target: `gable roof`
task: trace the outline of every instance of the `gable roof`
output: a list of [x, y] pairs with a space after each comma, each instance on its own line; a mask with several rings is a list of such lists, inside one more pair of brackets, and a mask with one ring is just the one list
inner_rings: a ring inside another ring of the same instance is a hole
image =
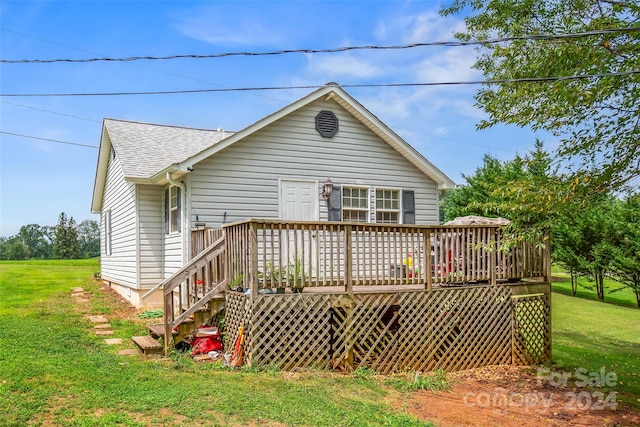
[[110, 119], [104, 119], [104, 125], [119, 160], [126, 178], [132, 178], [149, 179], [159, 171], [169, 166], [183, 161], [215, 144], [232, 133], [221, 130], [214, 130], [196, 129]]
[[197, 163], [213, 155], [219, 151], [297, 110], [323, 97], [328, 100], [332, 100], [344, 108], [374, 133], [390, 145], [426, 175], [436, 182], [439, 189], [450, 189], [455, 188], [455, 183], [447, 176], [357, 101], [336, 84], [330, 83], [289, 105], [268, 116], [212, 146], [176, 165], [171, 171], [177, 171], [186, 172]]
[[190, 157], [215, 144], [234, 133], [220, 129], [216, 130], [198, 129], [104, 118], [103, 127], [97, 166], [92, 205], [92, 212], [96, 213], [100, 211], [103, 192], [111, 149], [115, 151], [126, 180], [133, 182], [150, 182], [157, 173]]
[[223, 149], [316, 100], [323, 98], [332, 100], [344, 108], [426, 175], [436, 182], [440, 189], [455, 188], [454, 182], [346, 92], [336, 84], [328, 84], [236, 133], [213, 130], [196, 129], [110, 119], [104, 119], [103, 129], [93, 194], [92, 212], [98, 213], [101, 207], [109, 157], [113, 146], [122, 165], [125, 177], [130, 182], [163, 183], [167, 172], [177, 172], [188, 173], [195, 164], [214, 155]]

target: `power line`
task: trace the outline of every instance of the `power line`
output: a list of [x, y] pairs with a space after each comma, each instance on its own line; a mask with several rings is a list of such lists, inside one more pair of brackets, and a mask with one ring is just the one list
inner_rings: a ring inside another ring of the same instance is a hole
[[322, 49], [290, 49], [266, 52], [230, 52], [204, 55], [192, 54], [161, 56], [135, 56], [119, 58], [111, 58], [105, 57], [77, 59], [27, 59], [13, 60], [1, 59], [0, 63], [14, 64], [37, 63], [56, 63], [60, 62], [73, 63], [102, 62], [128, 62], [142, 60], [202, 59], [210, 59], [235, 56], [267, 56], [302, 53], [302, 54], [333, 53], [360, 50], [396, 50], [438, 46], [443, 47], [454, 47], [480, 45], [488, 45], [514, 41], [545, 41], [575, 39], [599, 35], [640, 31], [640, 27], [625, 27], [584, 32], [553, 35], [549, 34], [507, 37], [483, 40], [461, 41], [444, 41], [395, 45], [374, 45], [352, 46]]
[[[107, 57], [96, 52], [89, 51], [53, 41], [4, 28], [0, 28], [0, 30], [46, 43], [63, 47], [69, 49], [93, 55], [98, 55], [102, 58], [107, 58]], [[181, 74], [143, 65], [133, 63], [129, 63], [129, 65], [151, 70], [165, 74], [182, 78], [189, 80], [207, 84], [213, 86], [223, 88], [228, 88], [228, 86], [188, 76]], [[260, 94], [249, 94], [255, 96], [273, 100], [285, 103], [286, 101]]]
[[35, 107], [22, 104], [14, 103], [2, 100], [2, 103], [10, 105], [17, 106], [34, 110], [39, 111], [46, 112], [52, 114], [63, 116], [96, 123], [102, 123], [102, 121], [77, 116], [69, 114], [54, 111]]
[[[577, 75], [567, 76], [535, 77], [508, 79], [501, 79], [468, 81], [446, 82], [404, 83], [362, 84], [333, 84], [337, 87], [350, 88], [408, 87], [450, 86], [459, 85], [483, 85], [521, 83], [550, 82], [578, 80], [607, 77], [616, 77], [640, 74], [640, 70], [634, 70], [622, 72]], [[83, 93], [46, 93], [24, 94], [17, 93], [1, 94], [0, 92], [0, 97], [59, 97], [94, 96], [116, 96], [149, 95], [186, 94], [221, 92], [266, 91], [302, 89], [318, 89], [327, 85], [302, 85], [300, 86], [245, 87], [235, 88], [199, 89], [183, 90], [157, 91], [131, 92], [105, 92]]]
[[9, 132], [4, 131], [0, 131], [0, 134], [5, 134], [19, 137], [45, 141], [77, 146], [92, 148], [98, 149], [99, 147], [91, 145], [77, 143], [59, 140], [39, 137]]

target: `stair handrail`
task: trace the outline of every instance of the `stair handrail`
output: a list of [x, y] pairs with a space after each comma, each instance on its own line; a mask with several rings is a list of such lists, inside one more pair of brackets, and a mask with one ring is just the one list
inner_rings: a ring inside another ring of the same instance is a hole
[[[164, 280], [144, 294], [141, 298], [143, 300], [161, 288], [163, 288], [165, 292], [172, 291], [184, 281], [191, 274], [192, 270], [202, 267], [208, 260], [208, 256], [213, 252], [213, 258], [221, 252], [225, 250], [225, 237], [223, 235], [202, 252], [195, 257], [172, 275]], [[173, 283], [173, 286], [167, 287], [167, 285]], [[180, 280], [176, 280], [179, 276]]]

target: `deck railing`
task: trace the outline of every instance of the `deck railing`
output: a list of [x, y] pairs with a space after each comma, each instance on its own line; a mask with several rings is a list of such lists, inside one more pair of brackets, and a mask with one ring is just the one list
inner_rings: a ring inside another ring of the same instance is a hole
[[202, 308], [215, 296], [223, 293], [228, 286], [225, 276], [224, 264], [226, 255], [225, 250], [226, 245], [223, 231], [210, 229], [202, 234], [202, 243], [214, 237], [218, 237], [183, 267], [144, 295], [143, 299], [160, 288], [163, 293], [164, 321], [164, 336], [165, 352], [172, 346], [171, 339], [173, 329], [198, 310]]
[[548, 248], [524, 242], [505, 251], [501, 229], [495, 226], [442, 226], [312, 222], [295, 222], [278, 220], [251, 219], [224, 226], [227, 246], [227, 276], [231, 287], [249, 288], [254, 295], [264, 288], [297, 290], [301, 288], [335, 286], [343, 286], [346, 293], [358, 286], [397, 285], [423, 285], [426, 289], [447, 284], [481, 282], [492, 283], [529, 278], [549, 279], [550, 267]]

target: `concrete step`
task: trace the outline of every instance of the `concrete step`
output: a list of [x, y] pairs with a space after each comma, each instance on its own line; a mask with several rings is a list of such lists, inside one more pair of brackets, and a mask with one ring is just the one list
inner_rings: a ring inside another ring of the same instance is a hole
[[139, 347], [143, 354], [164, 354], [164, 346], [157, 341], [149, 335], [143, 336], [136, 336], [132, 337], [133, 340], [138, 347]]

